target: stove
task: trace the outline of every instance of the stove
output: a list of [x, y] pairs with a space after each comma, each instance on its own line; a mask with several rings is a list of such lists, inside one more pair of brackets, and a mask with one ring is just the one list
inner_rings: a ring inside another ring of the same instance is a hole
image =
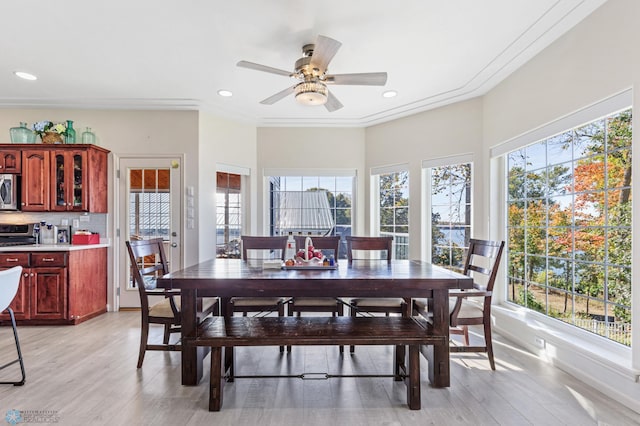
[[4, 224], [0, 223], [0, 247], [16, 246], [23, 245], [31, 245], [36, 243], [36, 233], [34, 224]]

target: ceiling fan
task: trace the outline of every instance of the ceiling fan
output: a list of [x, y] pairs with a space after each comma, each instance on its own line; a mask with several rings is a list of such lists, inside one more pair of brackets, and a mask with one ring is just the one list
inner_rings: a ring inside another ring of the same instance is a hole
[[307, 44], [302, 47], [303, 57], [295, 61], [295, 71], [291, 72], [247, 61], [239, 61], [236, 66], [294, 78], [299, 80], [296, 84], [261, 101], [261, 104], [270, 105], [294, 93], [297, 101], [305, 105], [324, 105], [330, 113], [343, 107], [342, 103], [328, 90], [327, 85], [361, 85], [382, 86], [386, 84], [387, 72], [340, 74], [327, 74], [329, 63], [335, 55], [342, 44], [331, 38], [319, 35], [315, 44]]

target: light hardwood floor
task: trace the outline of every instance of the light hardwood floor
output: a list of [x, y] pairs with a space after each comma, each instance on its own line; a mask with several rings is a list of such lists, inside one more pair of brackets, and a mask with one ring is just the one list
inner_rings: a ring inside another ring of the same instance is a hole
[[[225, 386], [222, 412], [208, 412], [208, 380], [195, 387], [180, 386], [180, 353], [148, 352], [142, 369], [136, 369], [139, 333], [139, 314], [134, 311], [106, 314], [77, 326], [45, 327], [18, 327], [27, 369], [27, 383], [22, 387], [0, 385], [0, 419], [11, 409], [54, 413], [60, 425], [300, 425], [635, 425], [640, 424], [640, 414], [631, 411], [605, 395], [496, 336], [495, 340], [497, 371], [493, 372], [483, 354], [453, 355], [451, 388], [435, 389], [429, 386], [426, 374], [426, 361], [422, 357], [422, 411], [413, 411], [406, 408], [406, 386], [389, 378], [334, 378], [326, 380], [277, 379], [239, 379]], [[281, 355], [276, 347], [237, 349], [238, 375], [321, 373], [339, 374], [366, 373], [388, 374], [391, 370], [392, 348], [358, 346], [355, 355], [340, 356], [337, 347], [294, 347], [290, 355]], [[10, 327], [1, 327], [0, 332], [0, 364], [13, 356]], [[1, 372], [0, 381], [17, 372], [17, 366]], [[153, 327], [153, 337], [161, 339], [161, 327]], [[206, 358], [205, 376], [209, 373]]]

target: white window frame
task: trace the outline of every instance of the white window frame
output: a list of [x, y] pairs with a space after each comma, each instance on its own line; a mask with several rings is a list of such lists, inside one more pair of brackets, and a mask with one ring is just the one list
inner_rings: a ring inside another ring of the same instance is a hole
[[[493, 310], [497, 324], [508, 318], [534, 326], [536, 334], [563, 341], [568, 346], [584, 350], [592, 357], [611, 364], [613, 370], [626, 377], [630, 374], [640, 379], [640, 332], [633, 333], [631, 348], [544, 315], [534, 311], [505, 302], [507, 289], [506, 280], [506, 262], [501, 262], [500, 282], [496, 286], [496, 292], [500, 292], [497, 299], [501, 301], [499, 308]], [[505, 154], [540, 140], [622, 110], [633, 107], [633, 91], [628, 89], [509, 140], [490, 149], [490, 160], [492, 168], [491, 180], [497, 190], [491, 190], [490, 199], [494, 201], [500, 201], [498, 214], [493, 216], [497, 219], [490, 224], [497, 226], [499, 235], [505, 235], [507, 221], [506, 200], [506, 189], [507, 175]], [[637, 212], [632, 217], [633, 241], [632, 265], [640, 265], [640, 250], [635, 250], [636, 242], [640, 241], [640, 176], [635, 172], [632, 178], [632, 211]], [[637, 313], [640, 308], [640, 275], [635, 267], [632, 276], [632, 329], [640, 330], [640, 317]], [[632, 151], [639, 151], [636, 145], [639, 133], [634, 132]], [[640, 170], [640, 160], [635, 156], [633, 160], [633, 170]], [[506, 324], [507, 329], [518, 331], [513, 324]]]
[[432, 190], [431, 181], [431, 169], [433, 168], [468, 163], [471, 165], [471, 215], [470, 219], [472, 236], [473, 235], [474, 211], [475, 178], [474, 173], [474, 157], [472, 153], [461, 154], [422, 160], [421, 173], [422, 190], [421, 203], [421, 210], [423, 213], [421, 219], [422, 234], [421, 237], [421, 260], [431, 263], [432, 251], [431, 212], [432, 208], [431, 197]]
[[[240, 197], [241, 203], [241, 213], [240, 217], [241, 225], [241, 235], [248, 231], [250, 212], [249, 210], [251, 203], [249, 191], [249, 185], [251, 172], [250, 168], [222, 163], [216, 163], [216, 172], [223, 172], [225, 173], [241, 175], [241, 193]], [[214, 192], [214, 207], [216, 207], [215, 194]], [[217, 224], [214, 232], [217, 233]], [[217, 191], [217, 183], [215, 186]], [[217, 218], [217, 210], [215, 214]], [[214, 172], [214, 178], [216, 175]]]
[[274, 176], [309, 177], [350, 177], [353, 179], [352, 190], [351, 223], [352, 233], [357, 227], [357, 190], [358, 178], [356, 169], [344, 168], [333, 169], [315, 168], [294, 169], [292, 168], [265, 168], [262, 173], [263, 177], [263, 189], [262, 193], [263, 207], [262, 211], [263, 235], [269, 235], [270, 223], [270, 208], [269, 204], [270, 196], [270, 184], [269, 179]]
[[[380, 196], [379, 198], [380, 175], [393, 173], [406, 172], [409, 177], [409, 190], [411, 187], [411, 176], [410, 167], [408, 163], [387, 165], [372, 167], [370, 170], [370, 191], [371, 195], [370, 214], [370, 236], [380, 236], [380, 231], [379, 227], [380, 223]], [[392, 258], [395, 259], [396, 243], [394, 239], [392, 253]], [[410, 259], [410, 238], [407, 248], [407, 252]], [[410, 214], [409, 215], [409, 234], [411, 229]], [[409, 211], [411, 211], [411, 198], [409, 201]]]

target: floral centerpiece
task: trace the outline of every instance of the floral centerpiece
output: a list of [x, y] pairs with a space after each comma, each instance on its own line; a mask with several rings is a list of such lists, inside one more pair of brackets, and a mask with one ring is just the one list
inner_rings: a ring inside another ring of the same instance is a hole
[[62, 136], [67, 136], [67, 128], [65, 123], [54, 123], [47, 120], [35, 122], [32, 127], [33, 131], [41, 137], [43, 143], [47, 144], [58, 143], [63, 143]]

